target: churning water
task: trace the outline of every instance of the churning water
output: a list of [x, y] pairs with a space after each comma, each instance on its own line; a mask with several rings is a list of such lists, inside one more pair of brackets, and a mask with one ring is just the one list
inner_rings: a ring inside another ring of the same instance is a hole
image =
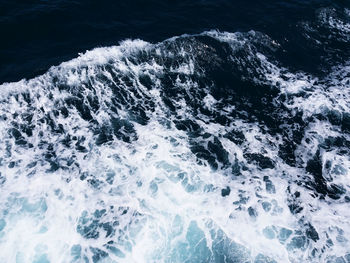
[[[44, 74], [29, 80], [2, 84], [0, 91], [0, 262], [31, 262], [36, 263], [59, 262], [256, 262], [350, 262], [350, 60], [345, 50], [338, 60], [332, 51], [324, 58], [336, 61], [330, 68], [318, 74], [283, 66], [279, 58], [283, 48], [279, 42], [258, 31], [237, 32], [233, 33], [211, 30], [203, 33], [179, 36], [154, 44], [140, 40], [125, 40], [116, 46], [96, 48], [58, 66], [53, 66]], [[300, 30], [310, 45], [326, 47], [345, 46], [350, 42], [350, 9], [323, 8], [317, 11], [314, 20], [300, 23]]]

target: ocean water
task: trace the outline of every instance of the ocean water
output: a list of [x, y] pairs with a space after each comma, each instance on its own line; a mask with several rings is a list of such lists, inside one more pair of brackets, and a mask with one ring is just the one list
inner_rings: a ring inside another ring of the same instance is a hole
[[350, 263], [350, 2], [346, 1], [147, 1], [57, 1], [1, 1], [0, 6], [0, 32], [3, 37], [0, 43], [0, 209], [0, 262], [34, 263], [77, 262], [92, 263], [139, 262], [198, 263], [205, 262], [246, 263], [309, 262]]

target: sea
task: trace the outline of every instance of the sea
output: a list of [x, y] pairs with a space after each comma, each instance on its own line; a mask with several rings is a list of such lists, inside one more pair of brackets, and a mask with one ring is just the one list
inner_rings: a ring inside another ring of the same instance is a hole
[[350, 263], [350, 0], [344, 0], [115, 0], [0, 0], [0, 263], [264, 263]]

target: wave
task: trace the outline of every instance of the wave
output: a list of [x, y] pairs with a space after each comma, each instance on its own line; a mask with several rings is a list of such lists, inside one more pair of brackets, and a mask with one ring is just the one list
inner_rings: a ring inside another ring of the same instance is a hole
[[350, 233], [348, 204], [350, 200], [348, 183], [350, 130], [349, 99], [348, 89], [350, 81], [349, 64], [339, 65], [324, 77], [316, 77], [304, 72], [293, 72], [279, 63], [276, 54], [281, 45], [266, 35], [258, 32], [234, 33], [209, 31], [196, 35], [184, 35], [153, 44], [138, 40], [127, 40], [116, 46], [88, 51], [77, 58], [52, 68], [45, 74], [34, 79], [1, 85], [0, 114], [0, 185], [2, 193], [0, 227], [1, 262], [35, 262], [343, 262], [350, 259], [349, 241]]

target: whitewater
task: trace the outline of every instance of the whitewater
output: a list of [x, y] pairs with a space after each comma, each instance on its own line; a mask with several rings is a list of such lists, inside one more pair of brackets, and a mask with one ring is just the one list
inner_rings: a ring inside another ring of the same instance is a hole
[[[268, 36], [256, 31], [230, 33], [212, 30], [195, 35], [183, 35], [154, 44], [139, 40], [126, 40], [115, 46], [92, 49], [72, 60], [50, 68], [47, 73], [30, 80], [1, 84], [0, 90], [0, 262], [36, 263], [59, 262], [253, 262], [350, 262], [350, 194], [350, 151], [350, 62], [337, 65], [323, 76], [315, 76], [302, 71], [293, 71], [281, 65], [274, 55], [281, 46]], [[349, 42], [350, 26], [325, 9], [319, 15], [319, 25], [332, 29], [340, 41]], [[305, 24], [305, 32], [315, 32], [315, 28]]]

